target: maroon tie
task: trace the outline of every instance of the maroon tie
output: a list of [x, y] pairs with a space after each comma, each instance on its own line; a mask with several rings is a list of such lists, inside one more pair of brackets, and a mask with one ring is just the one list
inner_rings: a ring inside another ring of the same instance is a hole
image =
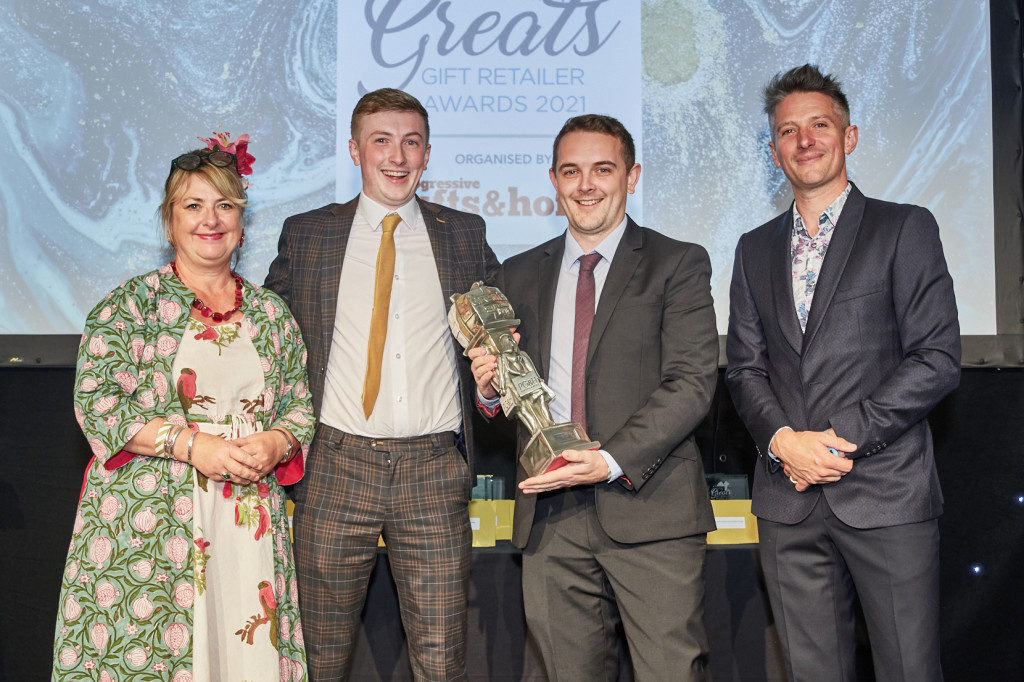
[[594, 270], [601, 257], [600, 253], [594, 252], [578, 258], [580, 266], [576, 291], [573, 352], [572, 361], [571, 405], [571, 419], [586, 431], [586, 365], [589, 341], [595, 310], [595, 287]]

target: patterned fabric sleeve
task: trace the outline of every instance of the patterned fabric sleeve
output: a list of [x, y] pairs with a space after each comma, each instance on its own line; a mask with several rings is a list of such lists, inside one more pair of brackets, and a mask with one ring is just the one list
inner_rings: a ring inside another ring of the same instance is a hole
[[[263, 288], [258, 290], [264, 301], [263, 307], [268, 317], [269, 335], [277, 361], [275, 368], [278, 380], [273, 412], [267, 428], [278, 426], [287, 429], [301, 443], [301, 452], [290, 461], [279, 466], [276, 471], [279, 482], [283, 485], [293, 484], [302, 478], [308, 448], [313, 436], [315, 421], [313, 414], [312, 399], [308, 386], [306, 366], [307, 354], [301, 335], [300, 328], [282, 299], [268, 289]], [[268, 377], [268, 386], [273, 385]]]
[[485, 401], [478, 391], [474, 391], [476, 406], [483, 416], [490, 418], [495, 417], [501, 410], [501, 404], [500, 399], [496, 398], [492, 400]]
[[135, 456], [121, 451], [123, 446], [151, 420], [166, 413], [171, 392], [166, 372], [179, 342], [172, 323], [179, 321], [184, 311], [178, 302], [161, 291], [157, 273], [151, 273], [145, 277], [133, 278], [106, 296], [89, 314], [79, 347], [74, 399], [75, 416], [97, 460], [108, 469], [116, 468]]

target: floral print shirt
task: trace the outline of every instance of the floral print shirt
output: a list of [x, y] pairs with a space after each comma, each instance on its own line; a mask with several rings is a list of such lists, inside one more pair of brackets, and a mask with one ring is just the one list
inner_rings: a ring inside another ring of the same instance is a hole
[[845, 190], [818, 217], [818, 233], [811, 237], [799, 212], [794, 205], [794, 224], [791, 241], [792, 271], [792, 283], [795, 306], [802, 331], [805, 331], [817, 281], [834, 229], [853, 185], [847, 184]]

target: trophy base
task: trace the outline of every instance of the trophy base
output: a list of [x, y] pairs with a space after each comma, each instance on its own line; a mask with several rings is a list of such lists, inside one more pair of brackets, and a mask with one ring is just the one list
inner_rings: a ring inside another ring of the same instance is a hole
[[576, 423], [563, 423], [541, 429], [532, 436], [520, 458], [520, 462], [527, 473], [531, 477], [555, 470], [569, 463], [559, 454], [566, 450], [587, 450], [600, 448], [600, 444], [590, 440], [581, 426]]

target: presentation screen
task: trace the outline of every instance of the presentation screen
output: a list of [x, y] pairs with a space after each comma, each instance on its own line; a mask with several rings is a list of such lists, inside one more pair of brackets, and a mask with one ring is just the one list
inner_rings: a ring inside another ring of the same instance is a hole
[[492, 246], [501, 259], [561, 234], [566, 226], [549, 179], [553, 137], [568, 117], [584, 113], [608, 114], [621, 120], [635, 137], [642, 178], [626, 209], [636, 222], [709, 249], [719, 330], [725, 333], [733, 252], [738, 237], [788, 208], [792, 198], [784, 177], [771, 161], [760, 90], [773, 74], [810, 61], [839, 77], [848, 95], [860, 142], [848, 161], [851, 178], [867, 196], [924, 205], [936, 215], [953, 277], [963, 334], [995, 334], [990, 46], [988, 2], [867, 0], [838, 3], [707, 0], [364, 0], [350, 2], [232, 3], [193, 0], [143, 4], [115, 0], [101, 3], [7, 3], [0, 16], [0, 334], [78, 334], [92, 305], [126, 278], [160, 266], [171, 258], [156, 215], [170, 161], [215, 132], [250, 135], [254, 164], [239, 272], [257, 283], [264, 281], [285, 217], [359, 194], [359, 174], [348, 153], [350, 112], [363, 91], [399, 87], [417, 96], [429, 111], [432, 150], [418, 193], [424, 199], [483, 215]]

